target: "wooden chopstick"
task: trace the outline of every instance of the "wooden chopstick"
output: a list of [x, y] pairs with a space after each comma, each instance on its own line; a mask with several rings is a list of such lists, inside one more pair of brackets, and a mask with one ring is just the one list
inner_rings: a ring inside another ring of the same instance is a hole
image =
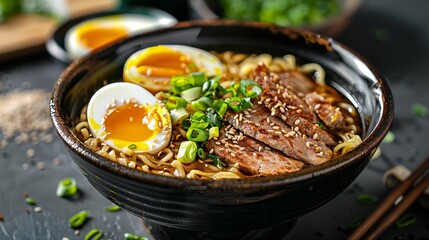
[[[429, 158], [427, 158], [407, 179], [393, 190], [377, 208], [348, 238], [350, 240], [354, 240], [361, 239], [382, 216], [392, 207], [399, 197], [401, 197], [412, 185], [429, 167]], [[429, 174], [406, 196], [403, 199], [400, 203], [385, 219], [369, 236], [371, 237], [367, 239], [374, 239], [380, 235], [389, 227], [393, 224], [396, 220], [414, 201], [425, 189], [429, 184]]]

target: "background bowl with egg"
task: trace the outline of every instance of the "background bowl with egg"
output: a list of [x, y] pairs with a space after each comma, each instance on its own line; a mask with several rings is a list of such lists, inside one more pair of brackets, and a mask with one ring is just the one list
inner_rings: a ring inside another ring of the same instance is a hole
[[[54, 87], [50, 104], [51, 114], [54, 125], [72, 158], [92, 185], [107, 198], [131, 213], [143, 218], [153, 226], [161, 226], [171, 229], [180, 229], [188, 231], [218, 233], [247, 231], [260, 228], [270, 227], [293, 220], [321, 206], [336, 196], [349, 186], [365, 167], [390, 127], [393, 116], [393, 99], [387, 82], [371, 65], [351, 50], [332, 39], [310, 32], [251, 22], [223, 21], [208, 22], [183, 22], [170, 29], [158, 30], [126, 39], [74, 62], [61, 75]], [[294, 54], [300, 62], [317, 62], [325, 68], [327, 82], [348, 98], [358, 110], [362, 120], [363, 142], [353, 150], [329, 162], [287, 175], [254, 178], [215, 180], [182, 179], [147, 173], [128, 168], [108, 160], [92, 151], [81, 142], [73, 131], [74, 126], [79, 120], [81, 109], [87, 104], [94, 93], [106, 84], [123, 80], [123, 66], [132, 54], [142, 49], [159, 44], [168, 45], [185, 45], [210, 51], [232, 51], [246, 53], [268, 53], [274, 56], [282, 56], [287, 53]]]
[[50, 39], [46, 43], [46, 49], [53, 57], [65, 63], [69, 63], [76, 59], [105, 46], [112, 42], [144, 32], [151, 31], [155, 29], [171, 27], [178, 22], [173, 16], [166, 12], [158, 9], [146, 7], [140, 7], [132, 9], [125, 9], [95, 13], [74, 19], [66, 22], [57, 28]]

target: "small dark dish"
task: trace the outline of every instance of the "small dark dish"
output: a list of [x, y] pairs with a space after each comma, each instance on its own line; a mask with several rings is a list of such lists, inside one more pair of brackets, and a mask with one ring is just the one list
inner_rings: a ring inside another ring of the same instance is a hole
[[[347, 188], [367, 165], [371, 157], [391, 126], [393, 115], [393, 100], [388, 84], [376, 70], [353, 51], [331, 39], [310, 32], [295, 30], [257, 23], [228, 21], [216, 21], [214, 22], [183, 22], [172, 28], [135, 36], [117, 43], [71, 64], [60, 77], [54, 87], [50, 104], [51, 116], [55, 127], [73, 159], [93, 186], [106, 197], [123, 208], [151, 223], [179, 229], [208, 232], [222, 232], [245, 231], [277, 225], [297, 218], [323, 205]], [[141, 172], [127, 168], [103, 158], [90, 150], [73, 134], [73, 128], [77, 121], [82, 107], [87, 104], [92, 94], [103, 85], [103, 81], [112, 82], [119, 81], [122, 77], [122, 67], [127, 58], [139, 49], [158, 44], [178, 44], [189, 45], [208, 50], [228, 50], [251, 53], [268, 53], [279, 56], [289, 53], [295, 54], [299, 62], [318, 62], [326, 69], [328, 83], [347, 96], [359, 111], [363, 123], [363, 143], [351, 151], [334, 160], [322, 165], [312, 167], [290, 175], [232, 180], [209, 181], [173, 178]]]
[[159, 20], [164, 27], [170, 27], [176, 24], [177, 20], [167, 12], [154, 8], [149, 8], [148, 7], [144, 8], [126, 9], [112, 11], [100, 12], [93, 14], [88, 15], [73, 19], [64, 23], [56, 29], [52, 36], [46, 43], [46, 48], [50, 55], [59, 60], [65, 63], [69, 64], [72, 60], [67, 52], [65, 48], [65, 37], [67, 33], [71, 28], [80, 23], [85, 21], [101, 17], [123, 14], [133, 14], [145, 16]]

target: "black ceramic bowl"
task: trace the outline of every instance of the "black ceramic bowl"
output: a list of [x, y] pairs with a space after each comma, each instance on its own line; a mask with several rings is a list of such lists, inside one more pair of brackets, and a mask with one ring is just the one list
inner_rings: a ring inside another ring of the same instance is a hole
[[[50, 106], [53, 123], [71, 156], [91, 184], [106, 197], [123, 208], [151, 223], [174, 228], [194, 231], [215, 232], [243, 231], [277, 225], [299, 217], [323, 205], [347, 188], [367, 165], [372, 155], [388, 131], [393, 117], [393, 99], [387, 83], [375, 69], [353, 51], [332, 39], [308, 32], [255, 23], [245, 23], [225, 21], [213, 22], [183, 22], [170, 29], [160, 30], [129, 38], [101, 50], [71, 64], [62, 74], [54, 86]], [[318, 62], [326, 69], [328, 83], [347, 96], [359, 111], [363, 126], [363, 143], [351, 151], [330, 162], [289, 175], [279, 176], [215, 181], [182, 179], [150, 174], [127, 168], [103, 158], [90, 150], [76, 137], [72, 130], [77, 121], [81, 110], [96, 90], [103, 86], [103, 81], [112, 82], [121, 81], [123, 65], [127, 58], [137, 50], [157, 44], [178, 44], [189, 45], [208, 50], [231, 50], [248, 53], [268, 53], [279, 56], [289, 53], [296, 55], [299, 62]]]

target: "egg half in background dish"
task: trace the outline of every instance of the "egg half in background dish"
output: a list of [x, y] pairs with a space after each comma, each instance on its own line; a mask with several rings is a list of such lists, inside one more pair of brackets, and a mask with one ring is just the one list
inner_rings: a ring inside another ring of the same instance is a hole
[[173, 76], [185, 75], [191, 72], [203, 72], [209, 76], [222, 74], [224, 70], [224, 66], [216, 56], [204, 50], [192, 47], [181, 45], [159, 45], [140, 50], [131, 55], [126, 62], [123, 71], [123, 76], [125, 81], [139, 84], [154, 94], [161, 91], [167, 91], [171, 88], [170, 79]]
[[97, 91], [92, 97], [88, 105], [87, 112], [87, 116], [90, 130], [93, 136], [97, 137], [105, 142], [114, 149], [121, 150], [125, 148], [131, 149], [138, 153], [155, 153], [166, 147], [170, 141], [172, 129], [170, 115], [168, 111], [150, 92], [138, 85], [131, 83], [120, 82], [107, 85]]
[[119, 15], [114, 15], [96, 18], [82, 22], [71, 28], [65, 35], [65, 47], [71, 59], [75, 59], [79, 58], [93, 51], [103, 47], [113, 42], [141, 32], [163, 27], [168, 27], [174, 25], [176, 22], [170, 19], [160, 19], [142, 15], [134, 14], [117, 14]]

